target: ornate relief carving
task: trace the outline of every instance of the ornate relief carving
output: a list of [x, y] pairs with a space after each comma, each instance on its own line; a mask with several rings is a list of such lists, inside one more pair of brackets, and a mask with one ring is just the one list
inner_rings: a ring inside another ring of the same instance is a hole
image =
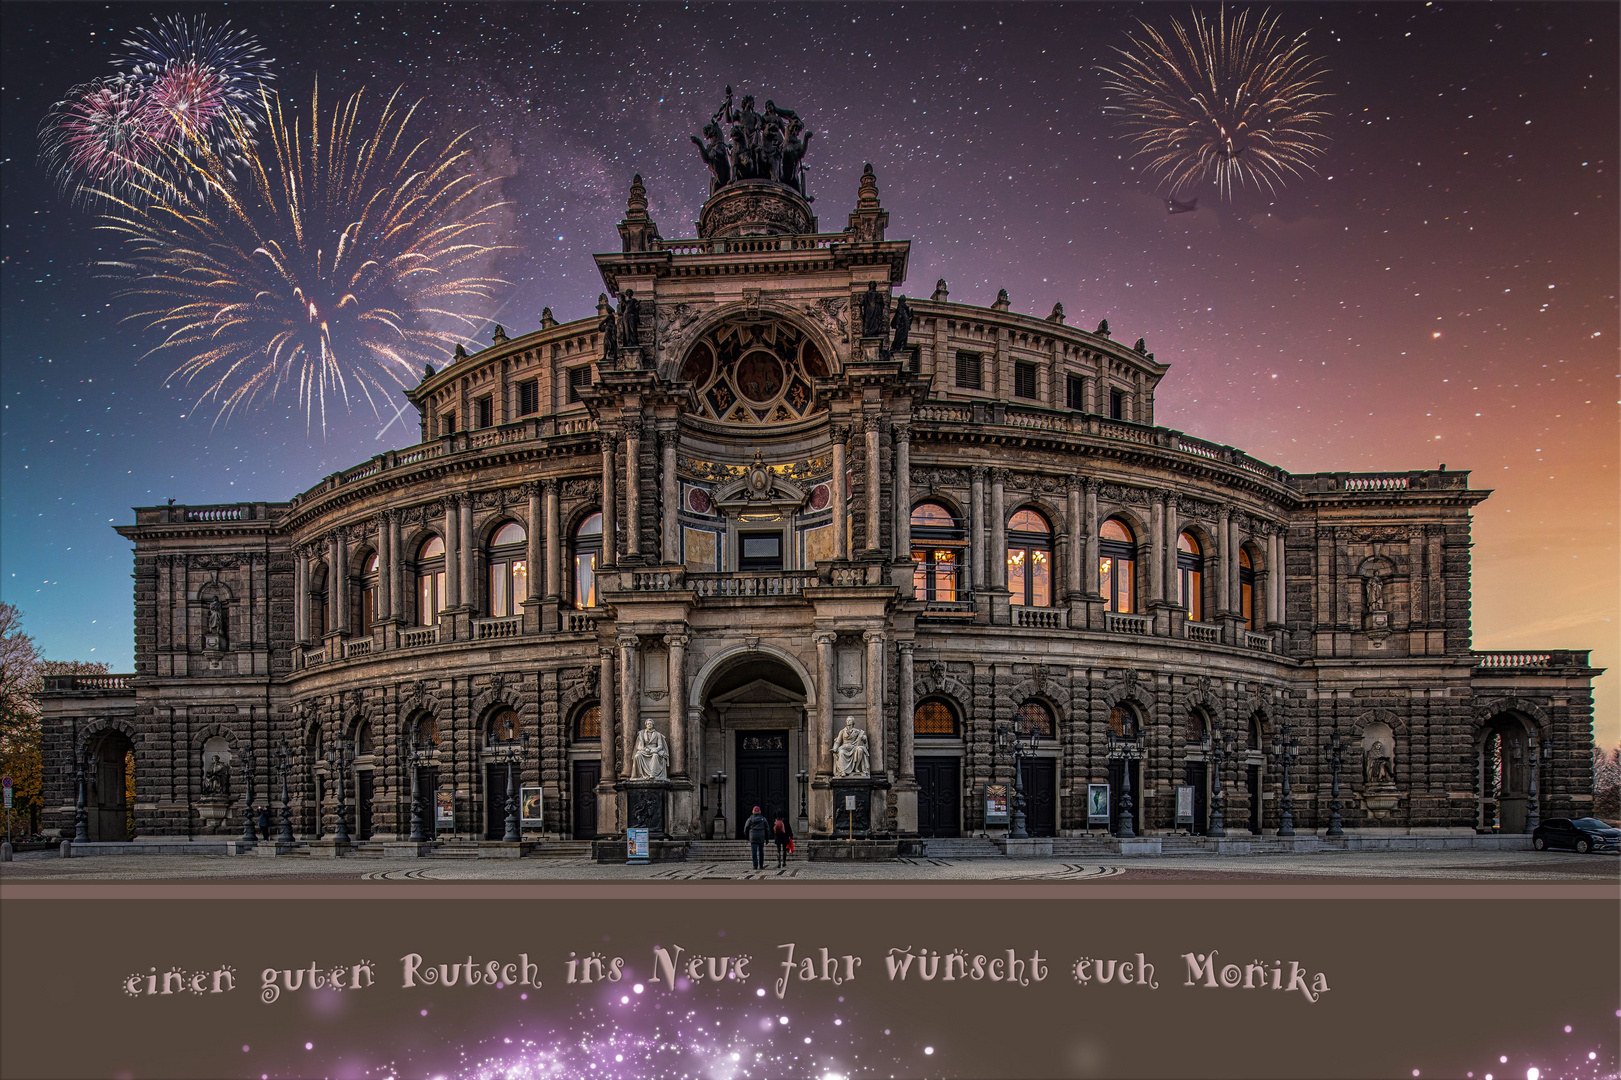
[[596, 500], [600, 498], [600, 480], [576, 478], [564, 480], [562, 484], [562, 494], [565, 499], [576, 500]]

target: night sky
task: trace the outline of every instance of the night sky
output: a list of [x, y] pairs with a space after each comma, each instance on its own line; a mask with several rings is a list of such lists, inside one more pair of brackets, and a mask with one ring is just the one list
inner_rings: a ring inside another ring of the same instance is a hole
[[[1273, 195], [1242, 191], [1227, 205], [1207, 186], [1197, 212], [1171, 216], [1106, 117], [1098, 65], [1142, 16], [1163, 30], [1186, 6], [858, 6], [194, 5], [4, 4], [3, 247], [0, 589], [49, 656], [132, 668], [131, 551], [111, 526], [133, 521], [132, 505], [284, 500], [329, 473], [416, 438], [361, 406], [313, 428], [290, 393], [219, 426], [191, 389], [163, 385], [175, 360], [139, 358], [155, 344], [93, 264], [116, 253], [38, 163], [37, 123], [72, 85], [109, 72], [118, 43], [162, 15], [204, 13], [254, 33], [275, 61], [276, 89], [307, 108], [310, 91], [422, 97], [421, 131], [442, 137], [476, 125], [477, 168], [502, 180], [515, 249], [496, 269], [510, 283], [490, 315], [514, 335], [536, 329], [544, 305], [562, 321], [590, 315], [601, 287], [590, 254], [614, 249], [631, 173], [642, 173], [663, 236], [691, 236], [708, 177], [690, 143], [729, 85], [793, 107], [817, 134], [806, 163], [823, 230], [843, 228], [863, 162], [873, 162], [894, 238], [913, 240], [908, 294], [926, 296], [943, 276], [954, 300], [987, 305], [1005, 287], [1015, 310], [1044, 317], [1057, 301], [1078, 326], [1108, 317], [1118, 340], [1142, 338], [1171, 370], [1159, 388], [1157, 421], [1295, 470], [1469, 469], [1472, 486], [1496, 492], [1474, 515], [1475, 646], [1496, 649], [1592, 648], [1596, 666], [1617, 667], [1617, 561], [1618, 9], [1614, 4], [1289, 4], [1281, 23], [1325, 60], [1331, 142], [1318, 172]], [[1597, 734], [1606, 746], [1621, 738], [1614, 671], [1598, 681]]]

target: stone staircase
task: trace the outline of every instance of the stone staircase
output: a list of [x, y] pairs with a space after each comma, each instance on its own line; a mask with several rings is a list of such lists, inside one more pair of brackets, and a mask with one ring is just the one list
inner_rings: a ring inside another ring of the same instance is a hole
[[[750, 846], [747, 841], [739, 840], [689, 840], [687, 858], [689, 862], [704, 862], [749, 861], [751, 857]], [[767, 861], [774, 863], [776, 856], [773, 844], [767, 844]]]
[[979, 837], [957, 837], [953, 838], [927, 838], [923, 841], [927, 858], [954, 859], [992, 857], [1003, 857], [1002, 852], [991, 840]]

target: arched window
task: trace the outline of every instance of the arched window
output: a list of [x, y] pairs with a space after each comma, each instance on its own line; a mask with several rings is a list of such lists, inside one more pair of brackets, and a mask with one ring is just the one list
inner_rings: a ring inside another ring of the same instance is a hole
[[445, 546], [441, 538], [432, 535], [419, 548], [416, 561], [417, 599], [417, 624], [423, 626], [437, 625], [439, 613], [446, 607], [446, 569]]
[[441, 738], [435, 717], [425, 716], [417, 722], [414, 733], [414, 745], [425, 750], [438, 746]]
[[500, 618], [520, 613], [521, 605], [528, 596], [527, 536], [524, 526], [516, 522], [506, 522], [491, 537], [489, 553], [489, 613], [492, 618]]
[[1203, 621], [1203, 593], [1202, 582], [1204, 566], [1204, 557], [1196, 538], [1188, 532], [1182, 532], [1178, 538], [1177, 564], [1180, 602], [1186, 609], [1190, 620]]
[[915, 599], [930, 601], [955, 601], [961, 599], [965, 590], [965, 576], [967, 541], [964, 527], [947, 508], [937, 503], [927, 502], [918, 505], [911, 514], [912, 559], [916, 564], [914, 572]]
[[1248, 724], [1246, 738], [1246, 748], [1250, 750], [1259, 750], [1263, 749], [1262, 719], [1259, 713], [1251, 716]]
[[1246, 626], [1251, 631], [1256, 630], [1254, 615], [1255, 570], [1248, 551], [1241, 548], [1239, 554], [1239, 572], [1241, 613]]
[[379, 554], [373, 551], [367, 558], [363, 566], [361, 577], [360, 604], [361, 606], [358, 630], [361, 635], [370, 634], [374, 624], [380, 616], [378, 609], [379, 571]]
[[1052, 564], [1051, 531], [1045, 518], [1033, 509], [1023, 509], [1014, 514], [1008, 524], [1007, 573], [1012, 605], [1047, 607], [1052, 605]]
[[1205, 716], [1198, 708], [1189, 711], [1185, 727], [1185, 741], [1190, 746], [1197, 746], [1201, 745], [1207, 733], [1208, 728]]
[[486, 738], [489, 745], [514, 742], [520, 738], [520, 719], [518, 713], [509, 707], [501, 707], [491, 717], [487, 726]]
[[1033, 736], [1050, 739], [1054, 737], [1055, 728], [1053, 714], [1046, 704], [1037, 700], [1028, 700], [1019, 706], [1015, 719], [1018, 734], [1025, 737]]
[[957, 717], [953, 709], [946, 701], [939, 699], [927, 699], [917, 705], [914, 714], [914, 735], [923, 738], [958, 738], [960, 733]]
[[1128, 706], [1124, 704], [1117, 704], [1111, 711], [1108, 721], [1109, 729], [1116, 737], [1126, 739], [1135, 739], [1137, 735], [1137, 718], [1135, 712]]
[[1099, 536], [1099, 587], [1105, 602], [1105, 610], [1125, 614], [1135, 611], [1134, 573], [1135, 567], [1135, 544], [1133, 535], [1123, 523], [1116, 519], [1108, 519], [1101, 525]]
[[574, 550], [575, 578], [575, 606], [580, 609], [597, 607], [596, 573], [603, 547], [603, 526], [601, 512], [596, 512], [587, 517], [575, 531]]
[[356, 732], [354, 752], [357, 757], [372, 755], [375, 751], [375, 743], [371, 725], [369, 720], [361, 723]]
[[323, 638], [330, 632], [332, 624], [331, 598], [329, 586], [330, 576], [325, 564], [318, 564], [310, 573], [310, 594], [309, 598], [313, 636], [319, 639]]
[[601, 714], [600, 705], [592, 704], [581, 709], [576, 715], [573, 733], [573, 742], [599, 742], [601, 738]]

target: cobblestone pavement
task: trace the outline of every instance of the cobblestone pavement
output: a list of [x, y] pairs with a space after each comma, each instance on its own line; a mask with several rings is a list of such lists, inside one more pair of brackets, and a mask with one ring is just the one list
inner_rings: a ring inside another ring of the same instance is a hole
[[793, 858], [785, 869], [752, 870], [746, 861], [694, 861], [644, 865], [596, 864], [582, 858], [474, 859], [409, 859], [353, 856], [337, 859], [206, 856], [101, 856], [63, 860], [53, 852], [21, 853], [11, 864], [0, 864], [0, 882], [136, 881], [207, 880], [222, 882], [473, 881], [586, 882], [610, 880], [652, 882], [733, 880], [955, 882], [1025, 881], [1109, 883], [1190, 882], [1481, 882], [1486, 883], [1565, 882], [1621, 884], [1621, 860], [1615, 856], [1523, 851], [1435, 851], [1238, 856], [1108, 856], [1089, 859], [921, 858], [882, 863], [814, 862]]

